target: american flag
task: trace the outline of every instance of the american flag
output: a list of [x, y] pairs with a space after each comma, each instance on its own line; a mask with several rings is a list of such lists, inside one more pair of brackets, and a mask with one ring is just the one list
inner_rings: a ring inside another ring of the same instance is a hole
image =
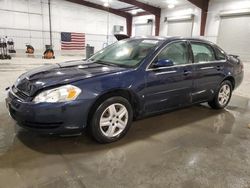
[[84, 50], [85, 48], [85, 34], [83, 33], [75, 33], [65, 32], [61, 32], [61, 50]]

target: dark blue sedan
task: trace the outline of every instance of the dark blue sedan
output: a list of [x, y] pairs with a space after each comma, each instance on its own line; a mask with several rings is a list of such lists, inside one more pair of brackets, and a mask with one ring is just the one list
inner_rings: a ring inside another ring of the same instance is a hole
[[180, 38], [173, 37], [165, 38], [156, 37], [152, 38], [139, 38], [125, 39], [111, 45], [100, 51], [87, 60], [74, 61], [46, 66], [32, 70], [20, 76], [15, 83], [9, 90], [6, 101], [11, 116], [24, 128], [41, 132], [62, 134], [79, 132], [86, 128], [98, 142], [105, 143], [116, 141], [126, 134], [131, 124], [133, 119], [160, 113], [177, 108], [188, 106], [193, 104], [207, 102], [213, 109], [223, 109], [229, 102], [233, 91], [243, 80], [243, 65], [237, 56], [228, 55], [220, 48], [214, 44], [200, 39]]

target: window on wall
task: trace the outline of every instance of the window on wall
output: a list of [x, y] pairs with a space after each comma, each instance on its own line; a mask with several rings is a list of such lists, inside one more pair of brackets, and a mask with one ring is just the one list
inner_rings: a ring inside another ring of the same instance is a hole
[[174, 43], [173, 43], [164, 48], [158, 56], [158, 60], [164, 59], [165, 60], [167, 59], [173, 61], [174, 65], [188, 64], [188, 58], [189, 58], [188, 54], [188, 50], [187, 43], [185, 42], [176, 42]]
[[205, 62], [214, 61], [216, 60], [214, 52], [211, 46], [207, 44], [199, 43], [191, 43], [191, 45], [194, 57], [194, 62], [197, 63], [201, 63]]

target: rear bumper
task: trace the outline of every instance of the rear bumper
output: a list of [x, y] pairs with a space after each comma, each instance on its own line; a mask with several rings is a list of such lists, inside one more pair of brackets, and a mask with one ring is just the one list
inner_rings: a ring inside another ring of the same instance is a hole
[[242, 70], [242, 72], [236, 75], [235, 78], [235, 90], [242, 82], [244, 77], [244, 73]]
[[36, 104], [32, 102], [25, 102], [19, 99], [10, 91], [6, 100], [6, 104], [9, 110], [9, 112], [12, 118], [17, 121], [18, 125], [25, 128], [33, 131], [37, 131], [43, 133], [49, 133], [53, 134], [62, 133], [80, 132], [87, 126], [87, 122], [88, 112], [92, 103], [92, 100], [78, 100], [70, 102], [58, 103], [42, 103]]

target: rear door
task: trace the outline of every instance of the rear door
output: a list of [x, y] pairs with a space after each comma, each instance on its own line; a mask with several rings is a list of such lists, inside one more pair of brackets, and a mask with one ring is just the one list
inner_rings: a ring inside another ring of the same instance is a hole
[[[145, 103], [145, 111], [148, 113], [154, 112], [161, 111], [178, 107], [185, 105], [191, 104], [192, 80], [193, 69], [189, 51], [188, 44], [186, 41], [177, 41], [170, 44], [167, 44], [148, 67], [145, 73], [146, 84]], [[174, 65], [169, 67], [156, 68], [152, 67], [155, 61], [168, 59], [172, 61]]]
[[192, 94], [192, 101], [195, 102], [201, 102], [209, 100], [212, 97], [215, 92], [218, 85], [222, 80], [224, 77], [224, 65], [226, 60], [221, 57], [219, 60], [216, 56], [215, 50], [214, 49], [212, 45], [198, 41], [190, 41], [191, 48], [193, 53], [194, 69], [193, 76], [194, 74], [194, 86]]

